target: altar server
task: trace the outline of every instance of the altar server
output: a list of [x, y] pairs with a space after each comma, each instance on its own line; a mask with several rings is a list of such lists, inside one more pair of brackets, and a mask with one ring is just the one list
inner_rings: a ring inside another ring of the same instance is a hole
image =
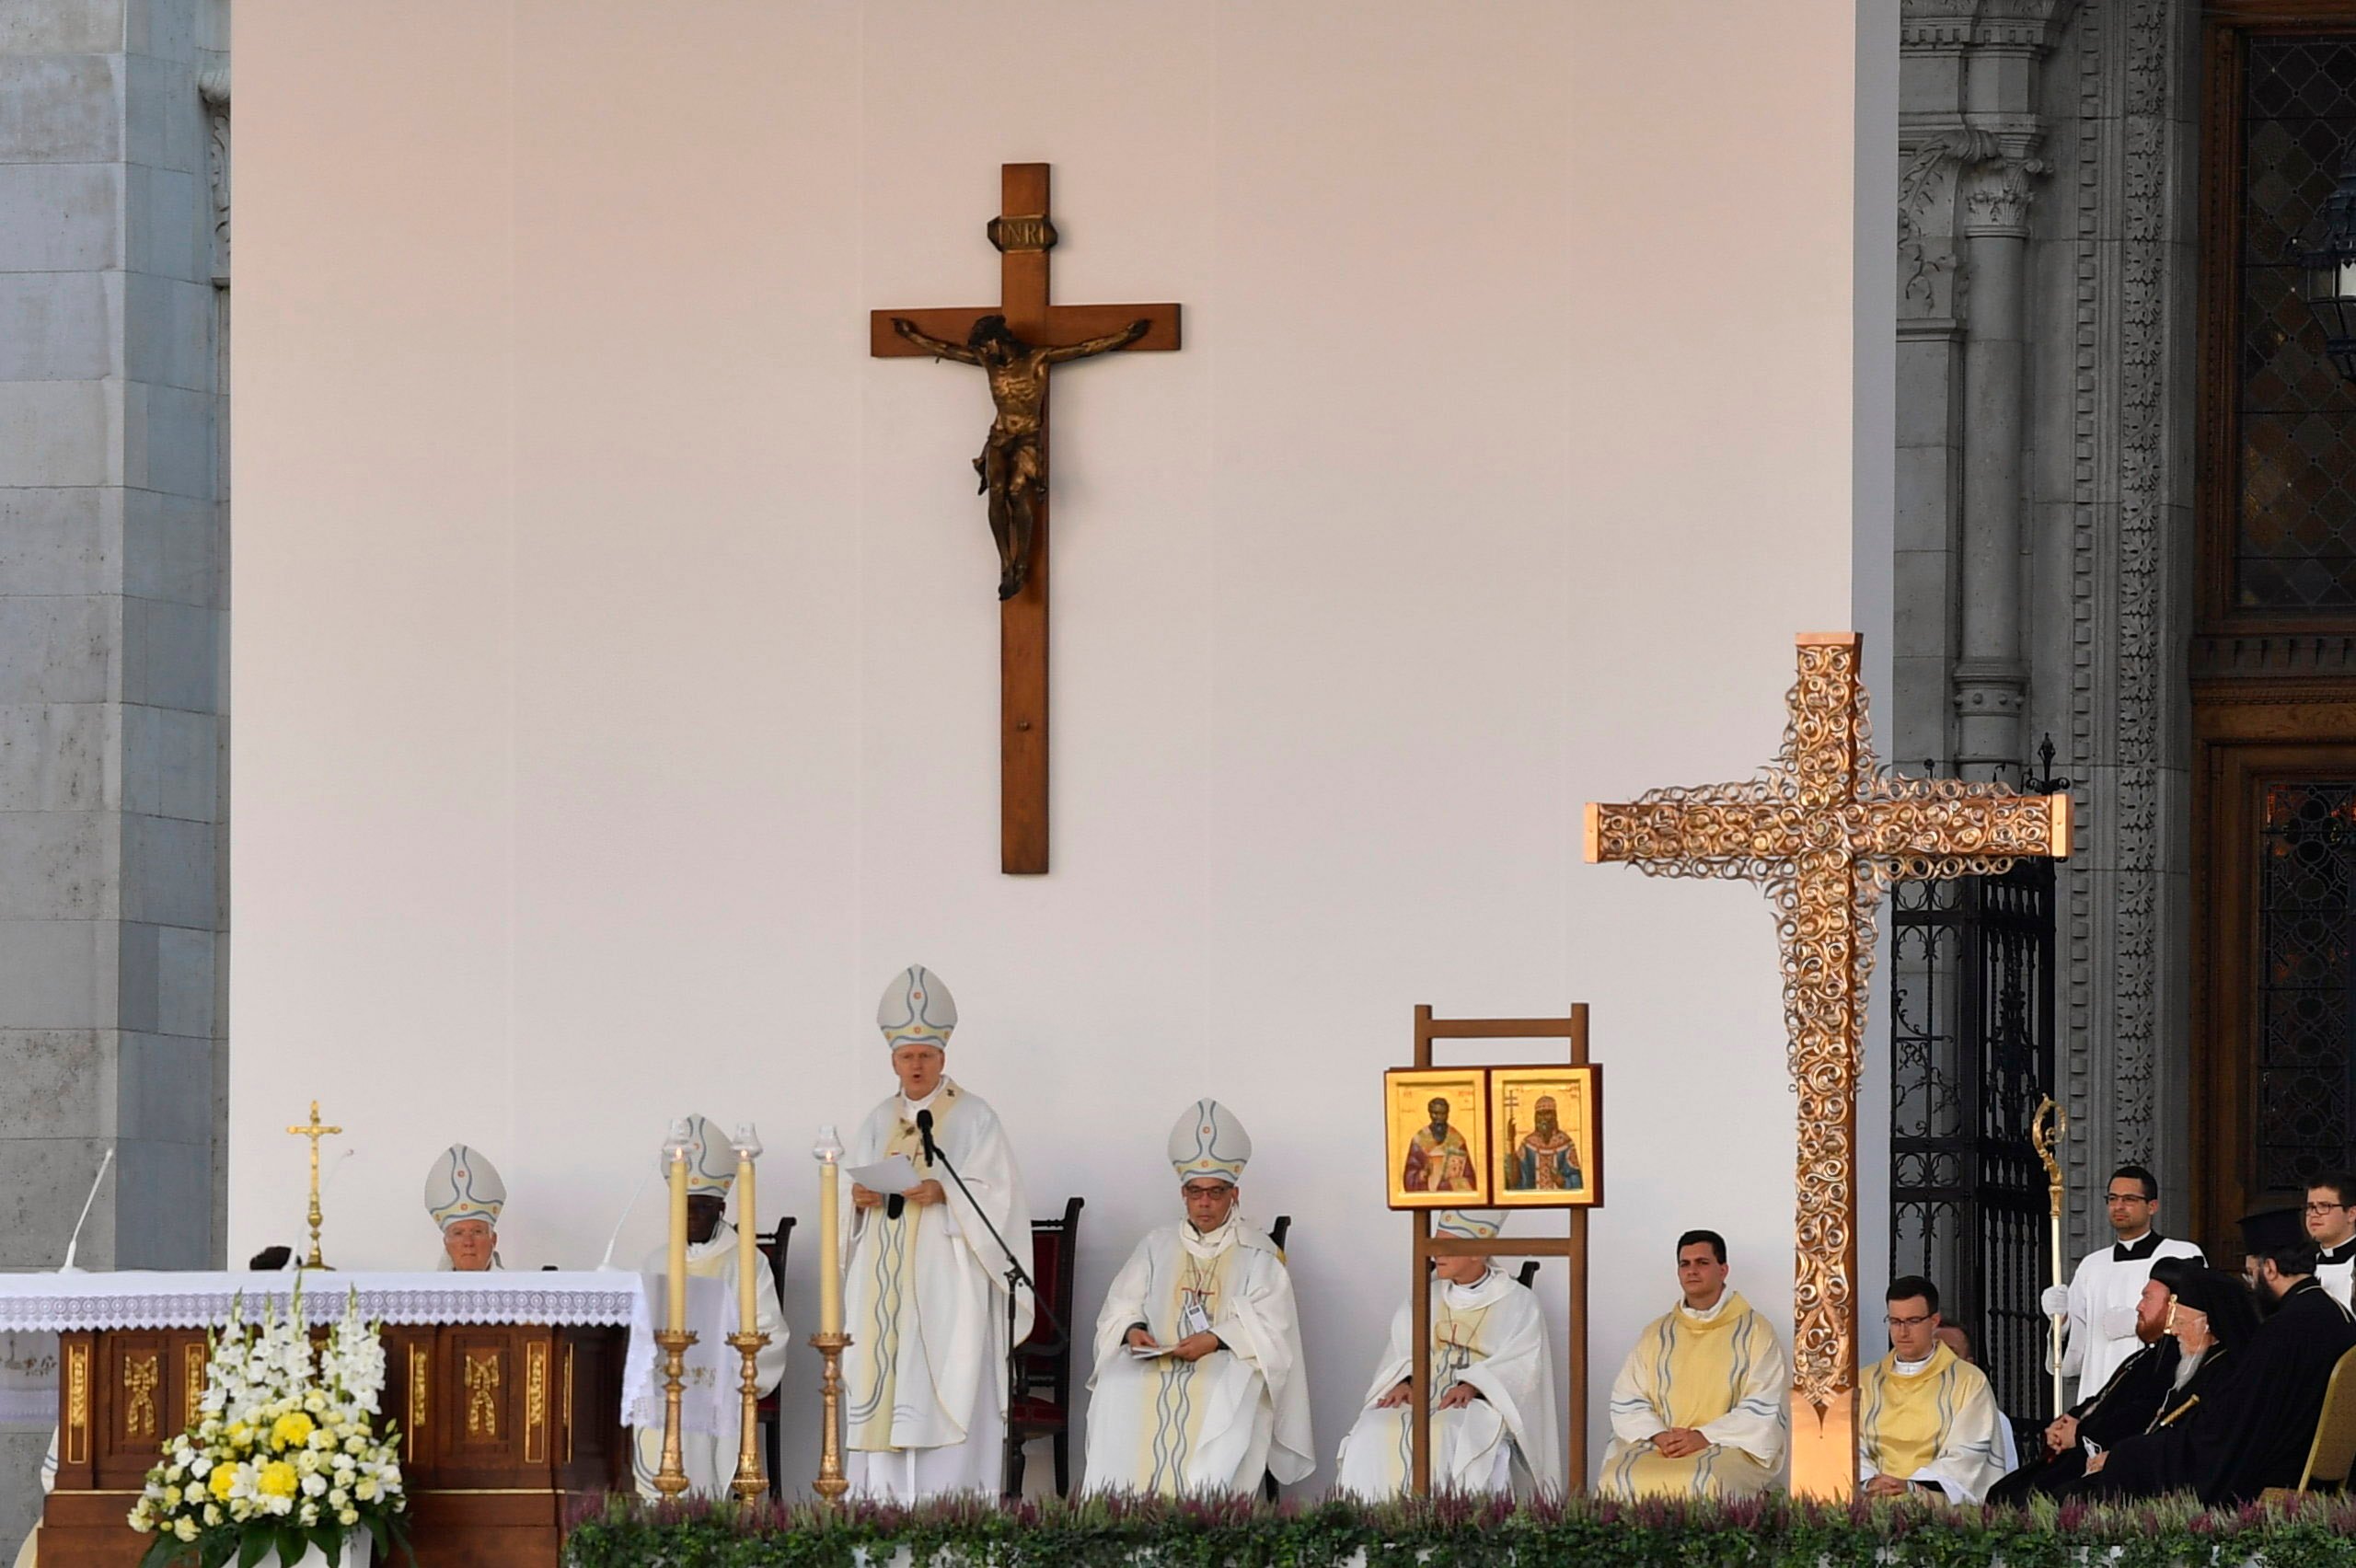
[[1187, 1217], [1151, 1232], [1139, 1243], [1111, 1286], [1098, 1320], [1086, 1442], [1086, 1491], [1183, 1494], [1249, 1494], [1268, 1472], [1284, 1483], [1299, 1482], [1314, 1470], [1310, 1406], [1293, 1288], [1284, 1261], [1272, 1242], [1239, 1214], [1240, 1180], [1252, 1153], [1251, 1140], [1231, 1111], [1206, 1098], [1187, 1108], [1172, 1130], [1168, 1148]]
[[2160, 1205], [2157, 1179], [2142, 1165], [2124, 1165], [2111, 1174], [2105, 1195], [2108, 1216], [2117, 1239], [2114, 1244], [2088, 1253], [2081, 1262], [2069, 1286], [2048, 1286], [2040, 1303], [2048, 1317], [2068, 1314], [2067, 1342], [2058, 1371], [2076, 1379], [2074, 1398], [2081, 1402], [2099, 1391], [2118, 1366], [2141, 1348], [2135, 1327], [2137, 1305], [2156, 1257], [2179, 1257], [2201, 1263], [2203, 1255], [2198, 1246], [2162, 1236], [2154, 1227]]
[[[720, 1282], [726, 1331], [736, 1332], [739, 1239], [736, 1230], [723, 1216], [738, 1160], [729, 1140], [706, 1117], [687, 1117], [688, 1195], [687, 1274]], [[681, 1431], [683, 1459], [692, 1495], [725, 1496], [738, 1462], [740, 1424], [732, 1417], [719, 1423], [719, 1432]], [[755, 1331], [769, 1337], [755, 1357], [758, 1392], [765, 1395], [778, 1387], [786, 1361], [786, 1329], [770, 1270], [763, 1263], [755, 1283]], [[660, 1495], [653, 1483], [661, 1467], [664, 1434], [660, 1424], [634, 1429], [634, 1470], [640, 1495], [650, 1499]], [[721, 1350], [726, 1389], [739, 1386], [741, 1361], [733, 1347]], [[642, 1272], [657, 1276], [668, 1270], [667, 1246], [658, 1246], [642, 1263]], [[668, 1158], [658, 1153], [658, 1169], [668, 1177]], [[756, 1216], [740, 1215], [744, 1223], [757, 1224]]]
[[1679, 1238], [1675, 1260], [1681, 1301], [1642, 1331], [1613, 1384], [1610, 1410], [1613, 1435], [1603, 1458], [1598, 1492], [1604, 1495], [1742, 1497], [1759, 1494], [1773, 1483], [1787, 1447], [1789, 1366], [1773, 1325], [1727, 1284], [1729, 1272], [1724, 1239], [1713, 1230], [1689, 1230]]
[[423, 1202], [428, 1212], [440, 1228], [445, 1253], [436, 1266], [442, 1271], [474, 1272], [504, 1270], [497, 1251], [496, 1226], [506, 1198], [504, 1185], [494, 1165], [468, 1146], [456, 1143], [435, 1159], [425, 1179]]
[[1891, 1353], [1862, 1372], [1858, 1394], [1859, 1474], [1868, 1498], [1913, 1494], [1977, 1505], [2004, 1472], [2003, 1416], [1985, 1375], [1938, 1341], [1939, 1300], [1936, 1286], [1920, 1276], [1900, 1276], [1885, 1294]]
[[[1434, 1259], [1429, 1350], [1433, 1488], [1461, 1493], [1554, 1495], [1563, 1488], [1562, 1462], [1556, 1431], [1560, 1405], [1543, 1319], [1534, 1294], [1486, 1257], [1464, 1256]], [[1337, 1463], [1339, 1488], [1370, 1499], [1404, 1493], [1412, 1477], [1412, 1304], [1403, 1302], [1392, 1320], [1389, 1343], [1357, 1422], [1343, 1441]], [[1503, 1211], [1440, 1211], [1434, 1216], [1434, 1234], [1469, 1239], [1492, 1239], [1503, 1229]]]
[[[897, 1194], [853, 1184], [854, 1220], [847, 1272], [846, 1329], [852, 1342], [843, 1359], [849, 1481], [862, 1496], [906, 1501], [960, 1492], [998, 1493], [1003, 1480], [1008, 1355], [1008, 1259], [996, 1237], [1021, 1248], [1028, 1268], [1032, 1220], [1019, 1168], [999, 1120], [987, 1102], [944, 1076], [946, 1047], [958, 1015], [948, 987], [926, 968], [911, 965], [887, 985], [877, 1015], [899, 1088], [870, 1113], [852, 1139], [849, 1160], [855, 1168], [906, 1155], [922, 1179]], [[1014, 1343], [1028, 1337], [1035, 1306], [1027, 1288], [1014, 1291]], [[927, 1159], [921, 1120], [929, 1122], [935, 1148], [965, 1180], [962, 1191], [941, 1161]]]
[[2305, 1193], [2304, 1226], [2320, 1254], [2314, 1276], [2342, 1307], [2351, 1307], [2351, 1278], [2356, 1275], [2356, 1177], [2343, 1172], [2329, 1172], [2310, 1182]]

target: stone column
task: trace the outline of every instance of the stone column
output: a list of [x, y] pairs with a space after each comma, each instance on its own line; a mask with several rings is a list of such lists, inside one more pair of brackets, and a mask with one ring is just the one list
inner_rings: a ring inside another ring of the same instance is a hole
[[[214, 213], [200, 72], [225, 63], [226, 19], [216, 0], [12, 0], [0, 9], [0, 1269], [54, 1268], [104, 1149], [117, 1157], [80, 1245], [89, 1267], [202, 1268], [221, 1262], [217, 980], [225, 939], [220, 776], [222, 528]], [[0, 1434], [0, 1552], [12, 1553], [39, 1505], [34, 1472], [46, 1433]]]

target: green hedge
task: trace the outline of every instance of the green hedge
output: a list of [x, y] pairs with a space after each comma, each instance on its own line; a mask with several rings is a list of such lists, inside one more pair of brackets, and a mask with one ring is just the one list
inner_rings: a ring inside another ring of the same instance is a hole
[[589, 1508], [575, 1521], [565, 1552], [567, 1568], [847, 1568], [862, 1548], [879, 1568], [900, 1545], [912, 1549], [914, 1562], [1011, 1568], [1096, 1568], [1144, 1560], [1161, 1568], [1338, 1568], [1362, 1549], [1369, 1568], [1448, 1568], [1458, 1564], [1594, 1568], [1952, 1568], [2001, 1562], [2006, 1568], [2165, 1568], [2176, 1564], [2266, 1563], [2271, 1568], [2356, 1568], [2356, 1504], [2317, 1498], [2295, 1511], [2202, 1512], [2189, 1502], [2101, 1509], [1951, 1510], [1912, 1502], [1830, 1508], [1777, 1498], [1731, 1505], [1576, 1501], [1519, 1507], [1456, 1498], [1369, 1506], [1345, 1502], [1282, 1507], [1244, 1501], [1032, 1503], [1003, 1508], [972, 1501], [916, 1507], [647, 1504], [618, 1495]]

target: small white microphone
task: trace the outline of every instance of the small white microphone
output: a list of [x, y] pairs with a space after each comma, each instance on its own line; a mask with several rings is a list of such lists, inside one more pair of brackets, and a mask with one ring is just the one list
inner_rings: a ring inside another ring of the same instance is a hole
[[114, 1157], [114, 1147], [110, 1144], [106, 1150], [69, 1241], [63, 1262], [57, 1271], [60, 1274], [85, 1273], [75, 1262], [79, 1239], [93, 1206], [100, 1186]]
[[618, 1219], [599, 1263], [595, 1272], [624, 1272], [616, 1269], [611, 1261], [623, 1228], [652, 1175], [652, 1171], [642, 1173], [641, 1180], [634, 1189]]

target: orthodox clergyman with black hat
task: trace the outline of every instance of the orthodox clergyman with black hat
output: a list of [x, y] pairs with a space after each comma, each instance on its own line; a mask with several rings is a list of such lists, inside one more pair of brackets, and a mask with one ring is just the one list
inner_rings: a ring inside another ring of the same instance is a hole
[[[2316, 1281], [2316, 1251], [2298, 1206], [2284, 1206], [2254, 1213], [2242, 1220], [2245, 1248], [2262, 1320], [2245, 1350], [2230, 1354], [2222, 1382], [2195, 1403], [2182, 1403], [2162, 1427], [2087, 1462], [2088, 1478], [2073, 1495], [2145, 1495], [2189, 1488], [2208, 1505], [2238, 1505], [2254, 1500], [2269, 1487], [2296, 1487], [2319, 1420], [2327, 1379], [2341, 1355], [2356, 1345], [2356, 1320]], [[2212, 1329], [2219, 1313], [2207, 1313]]]

